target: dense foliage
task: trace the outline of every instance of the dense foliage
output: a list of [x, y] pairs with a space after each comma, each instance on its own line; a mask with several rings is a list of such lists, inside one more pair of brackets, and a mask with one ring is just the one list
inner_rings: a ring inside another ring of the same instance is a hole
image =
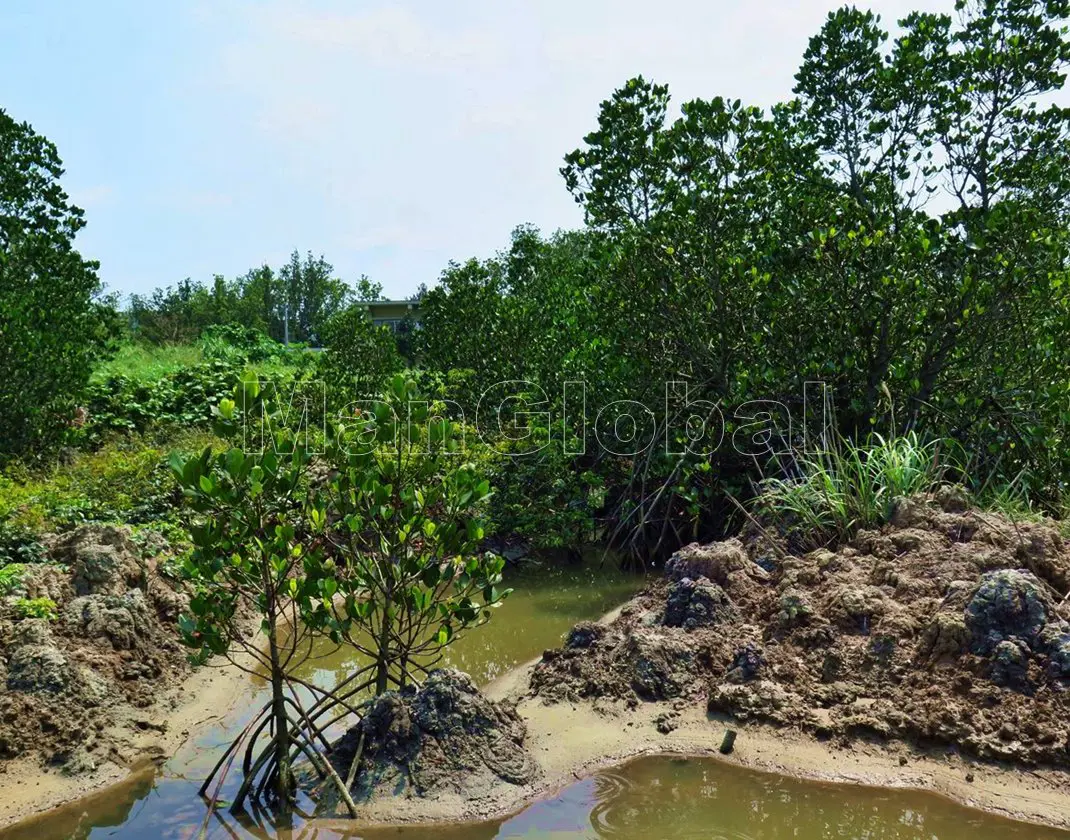
[[[1068, 4], [1033, 0], [958, 2], [956, 16], [916, 13], [905, 18], [893, 43], [875, 15], [852, 8], [833, 12], [807, 49], [797, 77], [796, 98], [767, 112], [719, 97], [683, 103], [680, 117], [670, 120], [668, 87], [635, 77], [601, 105], [597, 127], [567, 159], [561, 173], [588, 220], [586, 231], [545, 238], [521, 228], [508, 251], [492, 259], [451, 266], [424, 301], [423, 363], [432, 370], [471, 369], [478, 391], [508, 379], [535, 383], [553, 417], [566, 419], [564, 382], [586, 382], [587, 424], [566, 430], [588, 440], [563, 473], [594, 471], [607, 482], [607, 525], [643, 548], [687, 538], [699, 510], [705, 522], [718, 519], [712, 500], [769, 474], [791, 478], [793, 461], [769, 456], [800, 442], [806, 382], [824, 382], [836, 428], [850, 439], [909, 431], [955, 440], [967, 451], [972, 475], [1018, 477], [1036, 498], [1055, 508], [1064, 502], [1070, 452], [1065, 441], [1070, 412], [1069, 286], [1067, 282], [1070, 111], [1047, 103], [1064, 82], [1070, 44], [1061, 23]], [[650, 410], [630, 409], [643, 431], [624, 458], [607, 451], [605, 434], [614, 424], [593, 422], [599, 409], [617, 400], [636, 400]], [[707, 400], [698, 417], [712, 422], [692, 441], [682, 421], [696, 412], [665, 398], [667, 382], [682, 383], [689, 401]]]
[[338, 410], [352, 400], [370, 398], [378, 395], [384, 382], [392, 375], [400, 371], [404, 366], [394, 334], [386, 327], [374, 325], [364, 309], [358, 305], [351, 305], [333, 316], [326, 323], [321, 335], [326, 349], [320, 372], [324, 380], [330, 384], [332, 407]]
[[73, 441], [95, 445], [118, 433], [143, 433], [169, 427], [211, 427], [211, 408], [228, 395], [245, 370], [255, 370], [281, 392], [299, 388], [302, 384], [319, 380], [318, 361], [315, 355], [300, 348], [288, 349], [255, 330], [223, 325], [208, 328], [196, 346], [199, 352], [184, 364], [155, 377], [114, 373], [95, 376], [84, 393], [85, 422], [69, 435]]
[[85, 225], [82, 210], [72, 205], [57, 181], [64, 170], [54, 145], [0, 109], [0, 372], [0, 457], [16, 454], [27, 455], [56, 443], [76, 404], [75, 399], [89, 378], [92, 364], [107, 336], [103, 307], [95, 299], [100, 290], [95, 263], [85, 260], [74, 248], [75, 235]]
[[[365, 278], [350, 292], [323, 259], [294, 254], [288, 264], [205, 286], [189, 282], [131, 302], [139, 342], [99, 369], [88, 389], [65, 391], [55, 399], [86, 407], [74, 429], [52, 422], [52, 433], [94, 448], [131, 433], [159, 437], [168, 429], [209, 426], [210, 408], [250, 369], [288, 395], [307, 399], [302, 416], [313, 428], [352, 402], [373, 396], [403, 366], [467, 432], [466, 448], [499, 488], [489, 503], [496, 528], [566, 549], [588, 540], [617, 542], [645, 558], [725, 527], [739, 511], [729, 498], [753, 495], [764, 480], [804, 484], [824, 456], [813, 447], [836, 439], [867, 453], [876, 434], [956, 451], [952, 478], [972, 477], [978, 488], [1013, 487], [1015, 499], [1056, 512], [1066, 505], [1070, 379], [1067, 210], [1070, 191], [1069, 111], [1050, 103], [1064, 84], [1070, 44], [1061, 24], [1070, 7], [1059, 0], [961, 0], [952, 15], [915, 12], [902, 20], [893, 39], [877, 16], [851, 7], [831, 13], [802, 56], [793, 98], [766, 111], [719, 97], [672, 105], [667, 87], [634, 77], [602, 103], [595, 128], [563, 161], [564, 184], [584, 211], [585, 227], [548, 236], [521, 226], [503, 253], [448, 265], [435, 289], [420, 289], [421, 323], [398, 334], [373, 327], [357, 301], [380, 297], [382, 290]], [[292, 340], [323, 342], [326, 352], [287, 351], [279, 345], [287, 310]]]

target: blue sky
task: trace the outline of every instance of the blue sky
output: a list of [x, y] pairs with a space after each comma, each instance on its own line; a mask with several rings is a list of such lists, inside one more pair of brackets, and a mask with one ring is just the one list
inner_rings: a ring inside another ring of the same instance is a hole
[[[142, 292], [189, 277], [233, 276], [264, 262], [278, 266], [293, 248], [323, 253], [345, 280], [368, 274], [396, 298], [434, 281], [449, 260], [488, 255], [506, 244], [512, 227], [529, 222], [547, 231], [582, 223], [558, 173], [562, 158], [594, 126], [598, 103], [629, 77], [638, 73], [669, 84], [676, 102], [721, 94], [763, 106], [791, 95], [792, 77], [809, 37], [838, 3], [819, 0], [660, 0], [477, 0], [376, 2], [196, 0], [3, 0], [0, 10], [0, 106], [56, 142], [67, 169], [63, 184], [87, 214], [88, 225], [78, 241], [82, 253], [101, 262], [101, 277], [113, 292]], [[871, 2], [889, 23], [910, 8], [951, 10], [952, 1]]]

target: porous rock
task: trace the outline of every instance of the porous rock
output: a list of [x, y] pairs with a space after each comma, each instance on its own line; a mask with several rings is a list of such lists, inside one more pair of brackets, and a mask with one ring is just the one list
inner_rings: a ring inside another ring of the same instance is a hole
[[15, 650], [8, 663], [7, 687], [12, 690], [31, 692], [40, 691], [55, 693], [63, 691], [71, 681], [72, 675], [68, 661], [58, 649], [49, 645], [35, 644], [24, 644]]
[[148, 633], [152, 616], [147, 602], [141, 590], [132, 590], [123, 595], [88, 595], [73, 599], [63, 612], [67, 626], [89, 638], [107, 638], [115, 650], [130, 650], [138, 646], [139, 639]]
[[1022, 645], [1011, 641], [1001, 641], [996, 647], [992, 656], [992, 663], [990, 675], [993, 682], [1001, 686], [1021, 691], [1027, 688], [1028, 678], [1029, 650]]
[[137, 549], [126, 530], [116, 526], [85, 525], [61, 537], [53, 544], [50, 553], [54, 559], [70, 567], [74, 589], [78, 595], [104, 594], [121, 594], [131, 588], [144, 588], [146, 583], [146, 566], [141, 560]]
[[684, 639], [658, 634], [629, 636], [618, 651], [618, 660], [626, 666], [632, 690], [643, 700], [664, 700], [680, 696], [693, 677], [694, 653]]
[[587, 649], [596, 643], [605, 633], [605, 627], [594, 622], [586, 621], [578, 624], [571, 628], [566, 637], [565, 648], [571, 650]]
[[691, 629], [713, 625], [732, 620], [735, 616], [735, 611], [728, 597], [722, 588], [704, 577], [697, 580], [684, 578], [670, 585], [662, 623], [668, 627], [680, 627]]
[[692, 543], [680, 549], [672, 555], [665, 565], [665, 574], [670, 580], [679, 581], [686, 578], [694, 580], [703, 577], [722, 585], [726, 583], [729, 573], [752, 568], [764, 575], [764, 571], [749, 559], [742, 545], [737, 538], [705, 545]]
[[981, 582], [966, 607], [965, 618], [967, 626], [971, 633], [971, 647], [976, 654], [986, 655], [992, 653], [1000, 643], [1011, 638], [1020, 640], [1030, 647], [1034, 644], [1045, 624], [1050, 606], [1050, 602], [1036, 577], [1026, 570], [1002, 569], [984, 574]]

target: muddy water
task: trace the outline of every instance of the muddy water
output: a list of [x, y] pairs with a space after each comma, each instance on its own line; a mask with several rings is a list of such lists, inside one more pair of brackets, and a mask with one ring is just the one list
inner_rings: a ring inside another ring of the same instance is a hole
[[[0, 840], [59, 840], [72, 837], [145, 839], [198, 837], [207, 810], [196, 791], [228, 741], [267, 700], [266, 687], [251, 677], [239, 711], [222, 725], [208, 727], [155, 774], [148, 773], [72, 807], [63, 808], [0, 833]], [[467, 671], [481, 684], [541, 654], [544, 649], [559, 645], [564, 633], [579, 620], [597, 618], [628, 599], [641, 585], [640, 577], [618, 573], [610, 561], [602, 568], [596, 555], [582, 568], [545, 567], [507, 575], [506, 584], [515, 590], [488, 623], [456, 641], [443, 664]], [[326, 644], [304, 668], [301, 675], [327, 687], [334, 684], [355, 665], [354, 655]], [[212, 817], [210, 836], [263, 836], [255, 827], [238, 824], [226, 813]]]
[[[558, 795], [530, 806], [512, 819], [484, 824], [447, 827], [359, 831], [346, 835], [308, 827], [293, 832], [295, 837], [323, 839], [345, 837], [367, 840], [489, 840], [493, 838], [595, 838], [609, 840], [667, 840], [672, 837], [711, 840], [757, 840], [851, 838], [877, 840], [1070, 840], [1070, 834], [1001, 820], [954, 805], [933, 795], [815, 784], [725, 766], [714, 761], [647, 758], [575, 783]], [[0, 835], [0, 840], [57, 840], [68, 837], [131, 840], [198, 837], [207, 812], [195, 791], [223, 745], [242, 721], [238, 714], [224, 726], [208, 729], [156, 774], [146, 774], [77, 806], [59, 810]], [[517, 591], [488, 625], [465, 639], [451, 652], [450, 664], [463, 668], [484, 683], [555, 644], [574, 622], [600, 615], [627, 599], [640, 583], [635, 579], [597, 571], [547, 569], [508, 581]], [[252, 818], [239, 822], [224, 811], [208, 820], [208, 838], [264, 838], [278, 835]], [[328, 648], [305, 673], [320, 683], [331, 684], [354, 664], [348, 655]], [[257, 708], [263, 697], [263, 688], [250, 680], [245, 708]]]
[[816, 784], [732, 767], [710, 760], [646, 758], [577, 782], [554, 798], [533, 805], [520, 814], [501, 823], [447, 828], [360, 832], [348, 836], [365, 840], [490, 840], [494, 838], [532, 838], [622, 840], [823, 840], [834, 837], [868, 840], [1067, 840], [1070, 834], [994, 818], [952, 804], [933, 795]]

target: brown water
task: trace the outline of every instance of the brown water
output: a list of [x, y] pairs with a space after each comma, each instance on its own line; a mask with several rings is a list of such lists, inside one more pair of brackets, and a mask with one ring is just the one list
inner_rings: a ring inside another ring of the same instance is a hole
[[[534, 804], [516, 816], [503, 822], [445, 828], [367, 831], [340, 836], [365, 840], [490, 840], [494, 838], [537, 838], [611, 840], [818, 840], [841, 838], [872, 840], [1067, 840], [1069, 833], [999, 819], [955, 805], [934, 795], [805, 782], [730, 766], [708, 759], [688, 760], [654, 756], [576, 782], [554, 798]], [[317, 838], [339, 836], [320, 832]]]
[[[648, 758], [578, 781], [553, 798], [535, 803], [510, 820], [453, 827], [371, 830], [340, 834], [309, 826], [295, 830], [293, 837], [322, 839], [344, 837], [368, 840], [488, 840], [492, 838], [602, 838], [616, 840], [667, 840], [671, 838], [702, 838], [706, 840], [820, 840], [827, 838], [957, 840], [1070, 840], [1070, 834], [1002, 820], [960, 807], [933, 795], [816, 784], [730, 767], [713, 761]], [[138, 840], [198, 837], [207, 812], [195, 790], [230, 736], [244, 721], [239, 713], [224, 726], [206, 730], [155, 774], [149, 773], [80, 804], [61, 809], [0, 834], [1, 840], [57, 840], [67, 838]], [[450, 664], [468, 671], [482, 684], [560, 642], [562, 634], [577, 621], [597, 617], [630, 597], [641, 581], [609, 571], [549, 568], [517, 575], [507, 583], [517, 589], [488, 625], [460, 641], [450, 654]], [[237, 820], [224, 810], [208, 820], [208, 838], [265, 838], [279, 835], [254, 817]], [[328, 649], [305, 672], [319, 683], [330, 684], [353, 665], [352, 655]], [[244, 715], [263, 701], [263, 688], [250, 680]]]

